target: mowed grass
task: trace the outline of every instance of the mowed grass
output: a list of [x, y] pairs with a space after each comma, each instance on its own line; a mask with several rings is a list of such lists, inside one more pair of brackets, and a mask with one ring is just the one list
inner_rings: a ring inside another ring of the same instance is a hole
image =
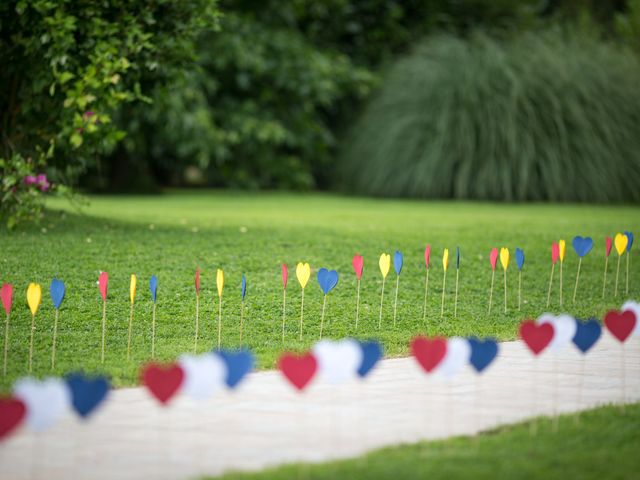
[[[338, 270], [341, 280], [327, 298], [325, 337], [380, 338], [388, 356], [406, 355], [408, 342], [415, 334], [493, 336], [503, 341], [516, 338], [519, 321], [545, 312], [552, 240], [567, 239], [567, 254], [564, 266], [564, 309], [559, 306], [559, 268], [554, 279], [551, 312], [567, 311], [580, 317], [601, 316], [609, 309], [619, 307], [626, 297], [636, 297], [640, 287], [640, 264], [633, 248], [628, 295], [624, 295], [626, 258], [622, 263], [618, 298], [613, 298], [617, 254], [611, 254], [606, 297], [602, 298], [605, 236], [624, 230], [640, 232], [640, 208], [628, 206], [540, 205], [375, 200], [326, 195], [246, 194], [223, 192], [173, 192], [158, 196], [92, 196], [79, 213], [62, 200], [51, 201], [44, 224], [12, 232], [0, 231], [0, 281], [15, 285], [15, 296], [9, 336], [8, 375], [2, 379], [1, 388], [6, 391], [15, 379], [27, 374], [31, 316], [26, 304], [26, 288], [30, 281], [43, 285], [43, 302], [36, 316], [34, 374], [41, 376], [79, 370], [107, 373], [118, 386], [137, 384], [139, 365], [151, 358], [151, 303], [148, 282], [152, 273], [158, 276], [156, 355], [159, 361], [169, 361], [194, 348], [195, 303], [194, 272], [198, 266], [202, 269], [199, 352], [211, 349], [216, 345], [218, 305], [215, 277], [217, 267], [225, 271], [222, 317], [222, 347], [239, 347], [240, 287], [242, 272], [247, 278], [244, 343], [258, 356], [258, 368], [273, 368], [281, 351], [308, 349], [319, 337], [322, 294], [315, 277], [320, 266]], [[381, 252], [405, 254], [399, 285], [396, 327], [392, 326], [396, 276], [392, 268], [385, 285], [382, 328], [378, 330], [382, 278], [377, 264]], [[497, 267], [492, 315], [487, 314], [491, 273], [488, 256], [492, 247], [508, 246], [512, 259], [507, 273], [508, 311], [504, 313], [503, 272]], [[65, 281], [67, 294], [60, 310], [56, 369], [50, 371], [54, 311], [48, 288], [53, 276]], [[578, 260], [569, 243], [574, 235], [593, 236], [595, 249], [583, 261], [576, 305], [571, 302]], [[109, 272], [106, 364], [100, 364], [102, 303], [96, 283], [100, 270]], [[298, 341], [301, 290], [295, 276], [295, 263], [300, 261], [311, 262], [312, 272], [304, 300], [304, 340]], [[126, 360], [129, 307], [129, 277], [134, 272], [138, 277], [131, 360]], [[350, 262], [355, 253], [364, 255], [359, 328], [355, 329], [356, 278]], [[526, 251], [521, 310], [517, 311], [518, 273], [514, 260], [516, 246]], [[422, 320], [425, 280], [424, 245], [432, 245], [429, 291], [426, 320]], [[283, 294], [280, 264], [289, 264], [285, 342], [281, 339]], [[444, 316], [439, 315], [443, 280], [442, 253], [445, 247], [450, 249], [450, 267], [447, 278]], [[461, 249], [457, 318], [454, 318], [455, 246]]]
[[476, 437], [460, 437], [443, 441], [419, 443], [382, 449], [354, 459], [314, 465], [297, 464], [271, 469], [258, 473], [232, 473], [219, 477], [226, 480], [245, 479], [265, 480], [270, 479], [328, 479], [341, 478], [374, 480], [393, 478], [404, 479], [423, 478], [432, 480], [443, 479], [485, 479], [490, 480], [578, 478], [600, 480], [604, 478], [627, 479], [636, 478], [640, 462], [636, 453], [640, 438], [640, 404], [627, 405], [625, 414], [620, 413], [619, 407], [609, 406], [581, 413], [578, 421], [575, 415], [562, 416], [559, 420], [559, 431], [554, 433], [548, 419], [538, 419], [538, 434], [531, 436], [529, 423], [507, 426], [483, 433]]

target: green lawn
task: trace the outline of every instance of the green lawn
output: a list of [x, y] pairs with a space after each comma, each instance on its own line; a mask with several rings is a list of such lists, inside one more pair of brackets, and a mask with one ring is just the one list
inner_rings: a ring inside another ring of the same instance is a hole
[[[13, 232], [0, 231], [0, 280], [14, 283], [16, 290], [10, 333], [9, 374], [0, 385], [5, 391], [14, 379], [27, 373], [30, 316], [24, 295], [29, 281], [43, 284], [43, 304], [36, 319], [34, 368], [37, 375], [50, 374], [53, 307], [47, 290], [52, 276], [64, 279], [68, 291], [60, 313], [56, 375], [75, 369], [108, 372], [116, 385], [136, 384], [139, 364], [151, 356], [151, 304], [147, 281], [153, 273], [159, 278], [157, 313], [157, 356], [165, 361], [193, 348], [195, 301], [193, 278], [196, 265], [202, 268], [200, 351], [211, 348], [215, 343], [218, 302], [215, 284], [215, 268], [223, 268], [226, 276], [223, 306], [223, 347], [239, 345], [240, 282], [243, 271], [249, 280], [246, 304], [246, 343], [258, 355], [260, 368], [271, 368], [283, 347], [281, 340], [282, 294], [280, 263], [290, 264], [285, 349], [306, 349], [318, 338], [322, 295], [314, 276], [319, 267], [335, 268], [340, 274], [339, 284], [327, 299], [326, 336], [380, 337], [388, 355], [406, 355], [408, 340], [417, 333], [452, 335], [492, 335], [502, 339], [514, 339], [520, 319], [544, 312], [550, 267], [550, 243], [562, 237], [568, 242], [564, 273], [565, 308], [579, 316], [602, 315], [607, 309], [620, 306], [625, 296], [612, 297], [616, 254], [611, 256], [607, 297], [601, 300], [604, 236], [622, 230], [640, 231], [640, 208], [625, 206], [527, 205], [377, 200], [318, 195], [176, 192], [159, 196], [94, 196], [80, 214], [62, 200], [50, 201], [50, 212], [42, 225]], [[392, 253], [397, 248], [406, 255], [398, 299], [398, 325], [391, 326], [396, 273], [392, 269], [386, 283], [382, 331], [377, 329], [382, 278], [377, 265], [380, 252]], [[508, 314], [503, 314], [503, 272], [497, 271], [493, 313], [486, 315], [490, 274], [488, 255], [493, 246], [509, 246], [513, 260], [508, 273]], [[597, 247], [583, 260], [577, 305], [570, 305], [578, 259], [569, 244], [575, 234], [593, 236]], [[105, 366], [100, 365], [101, 301], [96, 283], [100, 269], [110, 273], [107, 315], [107, 352]], [[297, 341], [301, 292], [293, 268], [297, 261], [310, 261], [313, 271], [305, 296], [305, 341]], [[133, 359], [126, 362], [129, 274], [139, 275], [134, 324]], [[356, 280], [350, 263], [354, 253], [364, 254], [365, 264], [361, 295], [361, 322], [357, 333], [354, 326]], [[427, 321], [423, 323], [424, 266], [423, 253], [426, 242], [433, 248]], [[513, 253], [517, 245], [526, 253], [522, 311], [516, 311], [518, 277]], [[440, 318], [443, 247], [451, 250], [451, 266], [447, 280], [445, 318]], [[453, 319], [456, 245], [462, 248], [457, 319]], [[640, 264], [636, 255], [631, 262], [630, 297], [636, 297], [640, 287]], [[559, 311], [557, 270], [551, 311]]]
[[252, 474], [233, 473], [220, 477], [226, 480], [239, 479], [328, 479], [341, 478], [374, 480], [393, 478], [404, 479], [423, 478], [431, 480], [444, 479], [506, 480], [519, 479], [632, 479], [637, 478], [640, 462], [637, 455], [637, 447], [640, 442], [640, 404], [627, 406], [625, 415], [621, 414], [618, 407], [605, 407], [581, 413], [578, 424], [575, 415], [560, 417], [558, 433], [553, 431], [548, 419], [538, 419], [538, 435], [531, 436], [528, 423], [498, 428], [475, 437], [459, 437], [444, 441], [419, 443], [382, 449], [355, 459], [315, 465], [302, 464], [290, 465]]

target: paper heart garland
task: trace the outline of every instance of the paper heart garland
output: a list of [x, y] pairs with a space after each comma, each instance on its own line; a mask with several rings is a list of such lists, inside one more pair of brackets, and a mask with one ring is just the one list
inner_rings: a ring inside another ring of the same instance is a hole
[[516, 262], [519, 270], [522, 270], [525, 260], [525, 258], [523, 250], [519, 248], [516, 248], [515, 252]]
[[613, 336], [622, 343], [624, 343], [633, 331], [636, 325], [637, 321], [634, 311], [628, 310], [623, 312], [613, 311], [609, 311], [606, 315], [604, 321], [606, 327]]
[[610, 254], [612, 248], [613, 242], [612, 238], [607, 236], [605, 239], [605, 252], [607, 258]]
[[614, 240], [614, 244], [617, 252], [620, 257], [623, 254], [627, 247], [628, 243], [629, 240], [627, 236], [621, 233], [619, 233], [615, 235]]
[[134, 304], [136, 292], [137, 284], [137, 277], [135, 274], [131, 274], [130, 279], [130, 304]]
[[338, 281], [338, 275], [337, 271], [333, 270], [328, 270], [325, 268], [319, 268], [317, 275], [317, 279], [320, 286], [325, 296], [337, 285]]
[[469, 362], [472, 351], [468, 340], [460, 337], [452, 337], [447, 340], [445, 355], [437, 368], [436, 372], [446, 378], [451, 378], [457, 373]]
[[156, 276], [157, 275], [152, 275], [149, 282], [149, 285], [151, 296], [153, 303], [156, 303], [157, 299], [158, 280]]
[[75, 373], [67, 376], [66, 381], [71, 394], [72, 407], [81, 418], [87, 418], [103, 403], [107, 396], [110, 388], [109, 383], [106, 378], [102, 377], [91, 378], [86, 376], [81, 373]]
[[365, 342], [359, 341], [362, 352], [362, 361], [357, 371], [358, 375], [363, 378], [367, 376], [381, 358], [383, 353], [382, 347], [380, 343], [376, 341], [371, 341]]
[[546, 323], [552, 324], [554, 331], [553, 339], [548, 346], [551, 351], [558, 351], [570, 343], [574, 337], [576, 332], [576, 320], [572, 317], [568, 315], [553, 316], [553, 315], [545, 313], [538, 318], [536, 322], [539, 325]]
[[50, 287], [50, 295], [55, 309], [59, 309], [65, 295], [65, 286], [63, 281], [54, 278], [51, 282]]
[[12, 431], [18, 427], [22, 422], [26, 414], [26, 407], [23, 401], [16, 398], [8, 397], [0, 397], [0, 440], [10, 435]]
[[497, 248], [493, 248], [490, 253], [490, 257], [489, 257], [492, 270], [495, 270], [497, 265], [497, 261], [499, 256], [499, 252]]
[[9, 315], [11, 311], [12, 306], [13, 290], [13, 286], [7, 283], [3, 283], [0, 291], [0, 295], [2, 300], [3, 307], [7, 315]]
[[43, 431], [52, 425], [57, 420], [69, 409], [71, 402], [71, 394], [69, 389], [65, 382], [57, 378], [47, 378], [41, 381], [31, 378], [24, 378], [17, 381], [13, 389], [14, 396], [21, 400], [26, 405], [27, 411], [26, 422], [34, 431]]
[[101, 272], [99, 276], [98, 283], [100, 293], [103, 300], [104, 301], [106, 301], [108, 288], [108, 273], [106, 272]]
[[388, 254], [383, 253], [380, 255], [379, 262], [379, 267], [383, 277], [385, 279], [388, 274], [390, 269], [391, 259], [390, 255]]
[[412, 354], [421, 367], [428, 373], [435, 369], [445, 357], [447, 349], [447, 340], [441, 337], [429, 338], [418, 336], [413, 339], [410, 346]]
[[247, 283], [246, 278], [244, 273], [242, 274], [241, 285], [241, 297], [244, 302], [246, 296], [247, 290]]
[[286, 289], [288, 280], [288, 268], [286, 264], [282, 264], [281, 267], [281, 272], [282, 278], [283, 288]]
[[288, 381], [301, 392], [310, 383], [316, 373], [318, 366], [316, 359], [310, 352], [299, 356], [292, 353], [285, 353], [280, 358], [278, 362], [278, 367]]
[[631, 311], [635, 314], [636, 322], [632, 335], [636, 336], [640, 336], [640, 304], [634, 301], [627, 301], [621, 306], [621, 311]]
[[181, 392], [195, 401], [204, 401], [208, 399], [224, 386], [227, 375], [227, 367], [225, 361], [218, 355], [210, 353], [206, 353], [201, 355], [184, 354], [179, 358], [178, 362], [184, 373], [184, 380], [181, 387]]
[[576, 332], [572, 340], [576, 346], [583, 354], [593, 347], [600, 337], [602, 329], [600, 323], [595, 319], [589, 319], [585, 321], [580, 321], [576, 318]]
[[508, 248], [502, 247], [500, 250], [500, 261], [503, 268], [506, 271], [508, 267], [510, 258], [510, 254]]
[[554, 242], [552, 244], [552, 264], [556, 264], [559, 258], [559, 253], [560, 255], [559, 248], [559, 247], [558, 243]]
[[627, 236], [628, 240], [628, 242], [626, 248], [627, 252], [630, 252], [631, 248], [632, 248], [634, 237], [631, 231], [624, 231], [625, 236]]
[[231, 389], [235, 389], [247, 374], [252, 371], [255, 361], [253, 354], [247, 350], [241, 350], [233, 351], [221, 350], [215, 352], [225, 363], [227, 370], [227, 374], [225, 380], [227, 387]]
[[471, 349], [470, 363], [478, 373], [482, 373], [493, 361], [496, 357], [498, 352], [498, 344], [495, 340], [491, 339], [480, 340], [475, 338], [470, 338], [468, 339]]
[[41, 300], [42, 293], [40, 285], [35, 283], [30, 283], [27, 290], [27, 302], [32, 315], [35, 315], [37, 311], [40, 304]]
[[446, 247], [443, 252], [443, 257], [442, 261], [444, 271], [448, 270], [449, 260], [449, 251]]
[[559, 240], [558, 243], [558, 250], [560, 262], [563, 263], [565, 257], [566, 251], [566, 244], [565, 240]]
[[354, 255], [353, 259], [352, 260], [352, 265], [355, 273], [358, 280], [360, 280], [363, 272], [363, 256], [359, 255]]
[[573, 238], [572, 243], [574, 249], [577, 255], [581, 258], [585, 256], [590, 252], [593, 247], [593, 239], [590, 237], [585, 237], [577, 236]]
[[429, 269], [430, 259], [430, 254], [431, 248], [429, 243], [425, 248], [424, 256], [425, 260], [425, 265], [426, 269]]
[[322, 378], [329, 383], [336, 384], [343, 383], [351, 378], [355, 377], [363, 359], [363, 353], [359, 343], [351, 339], [344, 339], [339, 341], [323, 340], [316, 343], [313, 348], [313, 353], [318, 363], [319, 373]]
[[216, 280], [216, 284], [219, 297], [223, 297], [222, 296], [224, 285], [224, 273], [222, 269], [217, 269]]
[[296, 275], [302, 289], [305, 288], [309, 280], [311, 271], [309, 263], [298, 263], [296, 267]]
[[143, 367], [141, 375], [141, 382], [147, 387], [150, 392], [163, 406], [167, 405], [170, 400], [178, 391], [184, 380], [184, 370], [177, 364], [171, 364], [163, 365], [155, 363], [149, 363]]
[[554, 329], [551, 323], [536, 324], [533, 320], [528, 320], [521, 323], [519, 330], [519, 334], [521, 338], [534, 355], [538, 355], [547, 347], [554, 337]]
[[194, 282], [196, 293], [198, 296], [200, 292], [200, 267], [196, 268], [194, 279]]
[[394, 269], [397, 275], [400, 275], [403, 265], [403, 256], [401, 252], [399, 251], [395, 251], [394, 256], [393, 262], [394, 264]]

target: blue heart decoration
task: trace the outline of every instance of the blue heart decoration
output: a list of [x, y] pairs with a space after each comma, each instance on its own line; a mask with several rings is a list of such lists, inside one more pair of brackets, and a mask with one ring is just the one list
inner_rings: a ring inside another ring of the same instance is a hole
[[50, 293], [55, 309], [59, 309], [65, 295], [65, 286], [63, 281], [54, 278], [51, 282], [50, 287]]
[[599, 322], [594, 317], [585, 321], [576, 320], [576, 324], [577, 326], [575, 334], [572, 341], [581, 352], [585, 353], [597, 342], [601, 335], [602, 328]]
[[152, 298], [152, 299], [155, 304], [157, 298], [158, 278], [154, 275], [152, 275], [150, 279], [149, 285]]
[[382, 356], [383, 352], [381, 344], [376, 341], [370, 341], [364, 342], [360, 341], [359, 343], [361, 347], [363, 355], [361, 364], [357, 372], [360, 377], [364, 378], [373, 368]]
[[497, 355], [498, 351], [498, 345], [496, 341], [489, 338], [482, 340], [475, 338], [468, 338], [472, 351], [470, 359], [470, 362], [479, 374], [480, 373], [491, 364]]
[[459, 269], [460, 263], [460, 251], [459, 247], [456, 247], [456, 269]]
[[242, 300], [244, 301], [246, 295], [247, 285], [246, 278], [243, 272], [242, 277], [241, 288], [241, 292]]
[[337, 285], [338, 281], [338, 275], [337, 271], [333, 270], [328, 270], [325, 268], [320, 268], [317, 275], [317, 279], [320, 286], [325, 296]]
[[633, 233], [629, 231], [624, 231], [625, 236], [626, 235], [628, 239], [628, 243], [626, 249], [628, 253], [631, 250], [634, 238]]
[[66, 382], [71, 392], [73, 409], [83, 418], [87, 418], [105, 399], [109, 391], [110, 387], [108, 380], [104, 377], [88, 377], [81, 373], [72, 373], [66, 377]]
[[523, 250], [519, 248], [516, 248], [515, 254], [516, 260], [517, 265], [519, 270], [522, 270], [525, 260], [525, 256]]
[[234, 351], [223, 350], [215, 351], [223, 360], [227, 367], [227, 376], [225, 382], [229, 388], [233, 389], [238, 385], [245, 375], [253, 369], [254, 363], [254, 355], [249, 351], [245, 349]]
[[394, 268], [397, 275], [400, 275], [403, 265], [403, 256], [401, 252], [400, 251], [396, 251], [395, 250], [393, 262], [394, 260]]
[[573, 238], [572, 243], [574, 249], [579, 257], [583, 257], [589, 253], [593, 247], [593, 241], [591, 237], [585, 237], [577, 236]]

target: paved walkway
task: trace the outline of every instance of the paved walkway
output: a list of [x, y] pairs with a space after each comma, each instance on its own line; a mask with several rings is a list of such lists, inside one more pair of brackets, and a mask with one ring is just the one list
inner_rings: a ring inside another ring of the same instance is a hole
[[[0, 446], [1, 478], [14, 479], [186, 479], [205, 474], [219, 474], [233, 469], [252, 470], [298, 460], [317, 461], [354, 456], [371, 449], [399, 443], [473, 433], [496, 425], [515, 422], [533, 415], [572, 411], [622, 400], [622, 347], [605, 332], [597, 346], [583, 359], [572, 346], [557, 354], [547, 353], [535, 361], [520, 342], [503, 343], [497, 360], [480, 379], [468, 369], [451, 381], [424, 375], [412, 358], [389, 359], [382, 362], [366, 381], [336, 387], [315, 382], [303, 395], [296, 394], [277, 372], [253, 373], [236, 392], [219, 394], [205, 404], [197, 405], [185, 398], [178, 398], [164, 411], [140, 387], [114, 391], [106, 406], [86, 425], [69, 416], [39, 437], [23, 429]], [[636, 337], [629, 340], [625, 348], [626, 401], [638, 401], [640, 397], [640, 343]], [[538, 379], [535, 396], [533, 381]]]

